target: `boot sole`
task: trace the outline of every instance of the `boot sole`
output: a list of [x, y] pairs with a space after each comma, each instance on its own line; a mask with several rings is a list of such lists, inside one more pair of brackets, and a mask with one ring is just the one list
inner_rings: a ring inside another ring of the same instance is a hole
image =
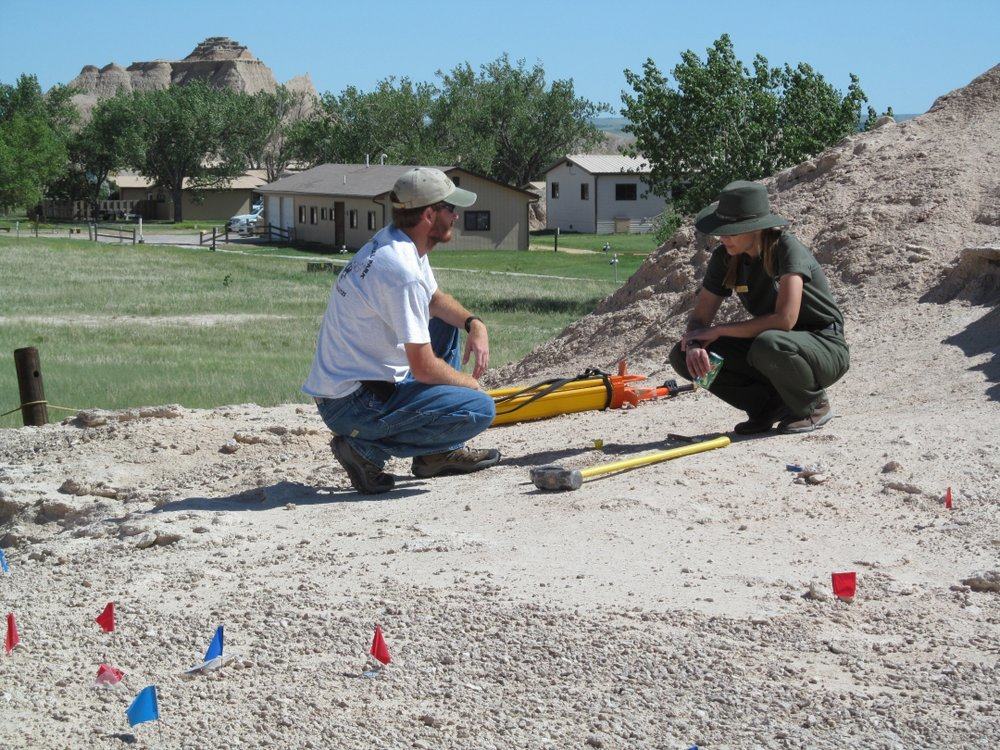
[[394, 489], [394, 481], [384, 488], [368, 486], [365, 476], [364, 469], [358, 465], [352, 455], [353, 451], [344, 438], [339, 436], [331, 441], [331, 448], [335, 457], [347, 473], [354, 489], [362, 494], [380, 494]]

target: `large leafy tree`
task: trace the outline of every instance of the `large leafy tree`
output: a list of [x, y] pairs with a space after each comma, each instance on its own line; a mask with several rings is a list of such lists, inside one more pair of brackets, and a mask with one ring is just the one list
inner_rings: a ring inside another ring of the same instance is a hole
[[73, 184], [81, 189], [90, 206], [91, 215], [96, 218], [98, 205], [101, 198], [108, 193], [108, 177], [127, 167], [130, 163], [139, 159], [142, 153], [142, 142], [139, 124], [135, 119], [131, 97], [126, 94], [120, 94], [112, 98], [102, 101], [94, 108], [90, 120], [70, 141], [69, 152], [73, 167]]
[[291, 90], [284, 86], [278, 86], [275, 92], [261, 92], [244, 98], [241, 104], [242, 116], [238, 120], [233, 135], [242, 139], [242, 149], [250, 169], [265, 169], [268, 182], [273, 182], [285, 171], [295, 158], [296, 144], [292, 137], [294, 125], [307, 117], [313, 109], [315, 100], [311, 95]]
[[369, 92], [350, 86], [338, 94], [323, 94], [318, 112], [293, 126], [294, 155], [308, 165], [330, 162], [362, 162], [366, 156], [374, 160], [384, 153], [390, 163], [457, 164], [505, 183], [520, 185], [540, 175], [547, 166], [568, 152], [587, 149], [603, 140], [603, 133], [591, 122], [594, 116], [610, 109], [577, 96], [571, 79], [547, 82], [541, 64], [528, 68], [522, 59], [514, 63], [505, 55], [475, 70], [467, 62], [446, 73], [439, 72], [440, 86], [392, 78], [385, 79]]
[[244, 173], [247, 167], [244, 133], [239, 124], [245, 112], [246, 95], [213, 88], [202, 82], [133, 93], [126, 109], [135, 123], [135, 141], [138, 145], [130, 158], [131, 165], [140, 173], [160, 186], [172, 196], [175, 222], [182, 221], [182, 190], [187, 187], [196, 193], [201, 189], [224, 187]]
[[435, 103], [432, 116], [434, 140], [446, 155], [448, 160], [506, 183], [520, 185], [540, 175], [546, 167], [568, 152], [586, 150], [604, 140], [603, 133], [591, 122], [597, 114], [611, 110], [606, 105], [596, 104], [576, 95], [572, 79], [556, 80], [548, 84], [541, 63], [527, 68], [523, 59], [513, 62], [505, 54], [476, 71], [467, 62], [446, 73], [439, 72], [442, 92]]
[[397, 79], [390, 77], [380, 82], [370, 92], [351, 86], [336, 95], [327, 92], [321, 96], [319, 107], [312, 117], [300, 121], [292, 127], [293, 152], [300, 160], [311, 165], [326, 163], [361, 163], [367, 158], [376, 160], [384, 153], [390, 163], [435, 163], [440, 151], [432, 139], [429, 124], [431, 109], [438, 90], [431, 84], [414, 82], [407, 78]]
[[0, 84], [0, 206], [16, 206], [33, 207], [41, 201], [49, 187], [63, 176], [68, 168], [67, 141], [77, 113], [70, 103], [71, 90], [60, 86], [53, 88], [48, 95], [43, 94], [35, 76], [22, 74], [14, 85]]
[[853, 73], [846, 95], [835, 88], [809, 65], [771, 67], [762, 55], [755, 56], [751, 71], [737, 59], [730, 37], [723, 34], [708, 50], [704, 60], [691, 50], [684, 52], [672, 72], [675, 86], [650, 58], [646, 60], [641, 74], [626, 69], [625, 75], [632, 92], [623, 93], [622, 113], [630, 122], [624, 129], [636, 137], [629, 153], [645, 155], [651, 166], [650, 186], [657, 195], [675, 195], [674, 208], [681, 212], [693, 212], [714, 199], [723, 186], [734, 179], [760, 179], [806, 159], [858, 129], [861, 107], [868, 100]]

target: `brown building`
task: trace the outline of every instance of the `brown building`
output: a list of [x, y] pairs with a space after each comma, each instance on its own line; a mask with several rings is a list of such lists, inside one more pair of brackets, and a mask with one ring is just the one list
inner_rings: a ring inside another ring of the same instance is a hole
[[[278, 180], [258, 189], [265, 197], [265, 219], [269, 224], [291, 230], [295, 240], [337, 248], [359, 249], [376, 231], [391, 222], [391, 204], [387, 196], [396, 180], [413, 166], [405, 165], [324, 164]], [[457, 184], [478, 194], [476, 205], [461, 210], [449, 248], [470, 250], [489, 249], [524, 250], [528, 248], [528, 205], [537, 198], [534, 194], [455, 167], [439, 167]]]
[[[182, 218], [186, 221], [210, 221], [223, 223], [233, 216], [249, 212], [260, 187], [266, 184], [266, 172], [262, 170], [252, 170], [232, 181], [228, 187], [203, 190], [197, 196], [189, 190], [186, 180], [182, 194]], [[147, 219], [169, 220], [173, 218], [173, 203], [168, 192], [151, 183], [146, 177], [132, 173], [120, 173], [109, 178], [119, 187], [119, 200], [134, 208], [135, 213], [140, 213]]]

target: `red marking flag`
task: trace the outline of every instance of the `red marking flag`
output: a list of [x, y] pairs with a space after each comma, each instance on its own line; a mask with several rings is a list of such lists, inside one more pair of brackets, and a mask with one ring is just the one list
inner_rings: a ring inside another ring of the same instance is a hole
[[113, 602], [108, 602], [101, 614], [94, 620], [101, 628], [105, 632], [113, 632], [115, 629], [115, 607]]
[[370, 653], [373, 657], [384, 665], [391, 663], [391, 656], [387, 645], [384, 639], [380, 626], [376, 624], [373, 641], [371, 646]]
[[108, 664], [100, 664], [99, 669], [94, 683], [98, 685], [115, 685], [121, 681], [125, 675], [122, 671]]
[[5, 649], [8, 656], [19, 643], [19, 638], [14, 613], [8, 613], [6, 618], [7, 622], [7, 629], [5, 643]]
[[832, 573], [832, 585], [834, 594], [839, 598], [845, 600], [850, 600], [854, 598], [856, 593], [856, 572], [846, 572]]
[[953, 509], [953, 503], [952, 488], [948, 486], [945, 496], [945, 509]]

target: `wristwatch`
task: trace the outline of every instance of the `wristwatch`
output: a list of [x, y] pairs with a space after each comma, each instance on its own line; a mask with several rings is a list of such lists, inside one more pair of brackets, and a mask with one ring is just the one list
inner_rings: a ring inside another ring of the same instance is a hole
[[478, 320], [481, 322], [483, 322], [481, 318], [477, 316], [473, 315], [467, 318], [464, 323], [464, 327], [467, 333], [471, 333], [471, 325], [474, 320]]

